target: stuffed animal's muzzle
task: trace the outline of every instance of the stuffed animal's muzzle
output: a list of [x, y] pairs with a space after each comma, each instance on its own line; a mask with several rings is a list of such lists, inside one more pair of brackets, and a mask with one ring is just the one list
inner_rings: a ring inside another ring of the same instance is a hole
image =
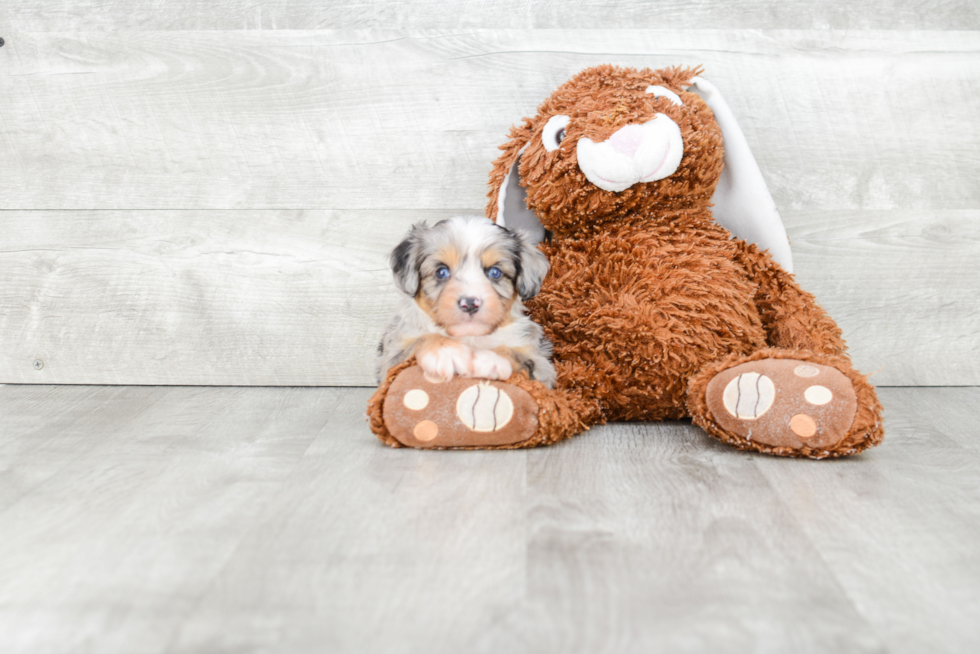
[[579, 167], [591, 183], [605, 191], [620, 192], [635, 184], [655, 181], [666, 178], [676, 171], [683, 156], [683, 143], [680, 129], [674, 121], [664, 114], [657, 114], [655, 118], [641, 124], [630, 124], [620, 128], [604, 141], [598, 144], [587, 138], [578, 139], [576, 152]]

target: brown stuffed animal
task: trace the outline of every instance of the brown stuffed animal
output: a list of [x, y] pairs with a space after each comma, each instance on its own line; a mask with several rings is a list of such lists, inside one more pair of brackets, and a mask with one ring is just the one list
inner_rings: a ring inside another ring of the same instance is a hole
[[389, 446], [521, 448], [555, 442], [607, 421], [691, 418], [711, 435], [738, 448], [779, 455], [824, 458], [855, 454], [882, 441], [881, 406], [866, 378], [851, 367], [838, 326], [794, 280], [786, 235], [751, 154], [721, 95], [693, 69], [640, 70], [601, 66], [583, 71], [557, 89], [522, 126], [513, 128], [491, 173], [488, 216], [501, 224], [536, 231], [552, 267], [539, 295], [528, 302], [531, 313], [553, 343], [558, 382], [553, 391], [516, 373], [506, 383], [457, 378], [441, 386], [426, 381], [411, 360], [391, 369], [368, 406], [372, 430]]

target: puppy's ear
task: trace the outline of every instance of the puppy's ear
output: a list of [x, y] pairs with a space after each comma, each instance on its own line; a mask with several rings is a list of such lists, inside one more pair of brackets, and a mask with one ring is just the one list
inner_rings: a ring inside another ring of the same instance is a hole
[[424, 237], [430, 228], [424, 221], [413, 226], [404, 240], [395, 247], [390, 256], [390, 265], [393, 271], [396, 284], [400, 290], [413, 297], [417, 294], [420, 283], [420, 268], [423, 250]]
[[538, 250], [532, 237], [522, 230], [513, 232], [520, 244], [520, 265], [516, 283], [518, 292], [523, 302], [537, 295], [540, 290], [544, 279], [550, 267], [549, 262], [545, 254]]

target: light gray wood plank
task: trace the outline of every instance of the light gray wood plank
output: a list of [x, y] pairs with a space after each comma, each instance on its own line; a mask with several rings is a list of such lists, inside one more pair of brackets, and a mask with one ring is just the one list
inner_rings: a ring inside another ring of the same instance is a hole
[[726, 94], [740, 119], [781, 209], [977, 209], [980, 190], [973, 182], [980, 174], [980, 125], [980, 32], [941, 32], [553, 30], [486, 30], [469, 33], [364, 31], [9, 33], [0, 54], [0, 94], [19, 100], [6, 106], [0, 125], [0, 148], [9, 155], [0, 184], [0, 209], [260, 209], [402, 209], [482, 207], [488, 169], [509, 126], [532, 111], [559, 83], [586, 66], [607, 62], [635, 66], [699, 64]]
[[866, 618], [890, 652], [973, 651], [980, 648], [980, 636], [974, 616], [980, 615], [980, 576], [976, 544], [980, 538], [980, 430], [973, 415], [966, 415], [960, 402], [973, 409], [980, 403], [980, 389], [881, 389], [885, 407], [886, 443], [860, 457], [825, 466], [756, 457], [756, 465], [835, 575], [847, 596]]
[[[4, 277], [0, 381], [36, 383], [372, 384], [372, 350], [394, 299], [383, 257], [412, 220], [482, 210], [486, 172], [507, 126], [533, 109], [543, 96], [575, 70], [604, 60], [639, 66], [703, 61], [739, 114], [784, 216], [795, 248], [800, 279], [842, 324], [856, 362], [880, 384], [978, 384], [976, 271], [980, 159], [978, 33], [623, 31], [507, 31], [439, 32], [169, 32], [86, 35], [14, 33], [0, 53], [0, 90], [19, 99], [0, 114], [0, 148], [9, 156], [0, 183], [0, 275]], [[213, 210], [149, 212], [165, 206]], [[119, 212], [80, 212], [85, 208], [124, 207]]]
[[976, 452], [980, 450], [980, 428], [976, 423], [976, 408], [979, 390], [975, 387], [959, 387], [928, 391], [912, 387], [908, 388], [892, 388], [885, 391], [894, 406], [905, 406], [914, 407], [914, 411], [894, 412], [889, 419], [888, 428], [892, 430], [898, 429], [904, 434], [910, 434], [917, 440], [929, 441], [935, 439], [944, 442], [949, 441], [962, 448]]
[[[397, 298], [386, 256], [414, 221], [442, 219], [458, 211], [199, 211], [7, 212], [0, 247], [0, 382], [57, 383], [287, 385], [374, 385], [374, 350]], [[841, 324], [856, 365], [880, 385], [980, 384], [980, 332], [976, 291], [980, 286], [980, 211], [907, 211], [783, 212], [795, 251], [797, 278]]]
[[600, 428], [560, 447], [529, 451], [529, 492], [528, 595], [522, 610], [513, 612], [485, 651], [535, 651], [544, 642], [554, 651], [578, 652], [725, 651], [880, 651], [881, 640], [847, 596], [791, 514], [755, 468], [752, 456], [738, 456], [688, 424], [618, 424]]
[[92, 387], [8, 386], [0, 389], [0, 412], [4, 429], [0, 433], [0, 513], [48, 482], [74, 463], [96, 439], [105, 439], [118, 432], [167, 395], [169, 389], [162, 387]]
[[[972, 547], [980, 532], [980, 432], [961, 406], [980, 403], [980, 389], [882, 389], [888, 435], [883, 445], [852, 459], [821, 462], [771, 458], [733, 451], [685, 423], [612, 424], [548, 449], [511, 452], [428, 452], [386, 449], [370, 435], [361, 415], [370, 389], [220, 388], [102, 388], [0, 386], [0, 458], [17, 451], [17, 468], [56, 458], [66, 465], [0, 513], [0, 649], [6, 653], [103, 652], [354, 652], [377, 651], [486, 652], [815, 651], [966, 652], [980, 647], [972, 619], [980, 606], [980, 567]], [[42, 438], [58, 445], [31, 449]]]
[[105, 30], [129, 29], [144, 30], [236, 29], [383, 28], [576, 28], [586, 25], [608, 28], [683, 29], [787, 28], [804, 29], [980, 29], [980, 12], [974, 3], [961, 0], [893, 0], [875, 3], [863, 3], [754, 0], [737, 3], [709, 0], [693, 3], [670, 0], [647, 1], [639, 0], [588, 2], [581, 0], [509, 0], [469, 2], [461, 0], [420, 0], [393, 2], [378, 0], [354, 3], [318, 2], [311, 0], [272, 0], [253, 5], [242, 3], [216, 3], [205, 0], [171, 0], [163, 4], [146, 0], [20, 0], [11, 0], [0, 8], [0, 23], [18, 31]]
[[856, 367], [872, 376], [872, 383], [885, 386], [980, 385], [980, 265], [980, 211], [896, 211], [788, 212], [785, 217], [792, 244], [797, 279], [841, 325]]
[[[34, 450], [36, 460], [59, 455], [63, 468], [0, 513], [0, 648], [5, 652], [164, 652], [176, 624], [195, 610], [196, 603], [228, 559], [255, 518], [292, 473], [319, 430], [329, 423], [332, 412], [346, 391], [339, 389], [167, 389], [163, 398], [147, 408], [140, 396], [148, 389], [123, 389], [130, 397], [113, 388], [54, 390], [47, 386], [49, 398], [33, 416], [39, 425], [26, 425], [18, 413], [1, 415], [3, 438], [27, 444], [35, 442], [39, 431], [62, 446]], [[69, 430], [61, 422], [66, 395], [73, 395], [94, 414], [130, 412], [132, 419], [112, 430], [103, 430], [95, 419], [81, 420]], [[27, 407], [21, 398], [38, 392], [8, 385], [1, 389], [3, 399]]]
[[[463, 652], [521, 602], [525, 581], [525, 452], [432, 452], [387, 449], [367, 432], [362, 413], [370, 391], [359, 390], [346, 396], [329, 428], [321, 430], [286, 488], [274, 498], [174, 639], [170, 651], [208, 653], [217, 651], [350, 652], [391, 651]], [[227, 626], [215, 631], [216, 622]]]
[[[131, 212], [28, 212], [15, 214], [0, 253], [0, 271], [5, 282], [0, 288], [0, 382], [61, 383], [282, 385], [374, 384], [376, 347], [397, 299], [388, 264], [388, 253], [416, 220], [446, 218], [451, 212], [240, 211], [208, 212]], [[44, 362], [41, 371], [34, 368], [35, 359]]]

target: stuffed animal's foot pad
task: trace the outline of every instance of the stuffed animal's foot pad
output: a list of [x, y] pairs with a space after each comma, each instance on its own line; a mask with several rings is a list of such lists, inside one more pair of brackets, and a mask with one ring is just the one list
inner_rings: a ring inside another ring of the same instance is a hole
[[430, 381], [418, 366], [412, 366], [400, 373], [388, 390], [383, 407], [384, 422], [392, 436], [405, 446], [419, 448], [474, 448], [507, 446], [530, 438], [537, 429], [537, 406], [529, 394], [519, 387], [503, 382], [457, 377], [448, 382], [441, 383]]
[[845, 437], [853, 422], [857, 407], [856, 394], [849, 378], [834, 367], [792, 359], [762, 359], [741, 364], [720, 372], [709, 382], [706, 393], [707, 405], [718, 425], [727, 431], [746, 440], [776, 447], [823, 449], [832, 447]]

